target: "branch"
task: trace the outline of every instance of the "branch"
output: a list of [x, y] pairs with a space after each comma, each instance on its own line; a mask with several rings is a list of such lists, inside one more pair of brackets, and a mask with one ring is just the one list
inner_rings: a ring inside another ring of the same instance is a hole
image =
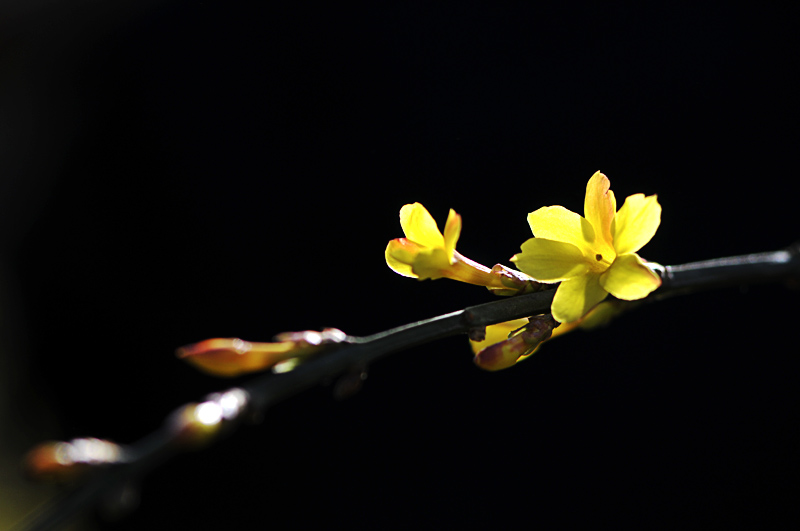
[[[334, 392], [344, 394], [358, 388], [366, 367], [381, 357], [453, 335], [479, 333], [485, 326], [548, 312], [556, 290], [547, 290], [485, 303], [364, 337], [347, 336], [344, 342], [332, 346], [290, 372], [260, 375], [238, 387], [210, 395], [201, 403], [186, 404], [168, 416], [161, 429], [126, 447], [121, 447], [119, 454], [109, 466], [98, 467], [85, 483], [19, 524], [18, 529], [33, 530], [56, 529], [90, 507], [103, 503], [117, 505], [124, 511], [127, 488], [177, 452], [194, 448], [232, 430], [242, 420], [260, 419], [269, 407], [320, 383], [341, 375]], [[659, 270], [663, 285], [644, 300], [658, 301], [671, 296], [724, 286], [800, 279], [800, 243], [783, 250], [717, 259], [665, 267]]]
[[726, 286], [798, 279], [800, 272], [800, 242], [796, 242], [786, 249], [772, 252], [759, 253], [695, 262], [674, 266], [666, 266], [662, 279], [662, 286], [651, 295], [656, 298]]

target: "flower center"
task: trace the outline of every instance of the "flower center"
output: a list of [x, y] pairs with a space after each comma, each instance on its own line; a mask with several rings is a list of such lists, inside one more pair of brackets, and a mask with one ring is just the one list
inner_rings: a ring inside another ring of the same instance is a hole
[[604, 257], [601, 253], [596, 253], [594, 257], [596, 261], [595, 266], [590, 268], [598, 273], [602, 273], [609, 268], [613, 260], [609, 260]]

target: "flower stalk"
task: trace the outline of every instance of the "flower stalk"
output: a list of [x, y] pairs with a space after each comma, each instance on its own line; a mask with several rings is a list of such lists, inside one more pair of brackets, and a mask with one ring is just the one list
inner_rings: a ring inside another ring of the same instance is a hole
[[539, 284], [522, 272], [510, 270], [499, 264], [491, 269], [464, 256], [455, 249], [461, 230], [462, 221], [461, 216], [451, 209], [445, 224], [444, 233], [440, 232], [433, 218], [424, 206], [418, 203], [404, 205], [400, 212], [400, 221], [405, 237], [391, 240], [385, 249], [385, 258], [388, 266], [398, 274], [419, 280], [445, 278], [485, 287], [497, 295], [515, 295], [521, 293], [528, 293], [540, 289]]

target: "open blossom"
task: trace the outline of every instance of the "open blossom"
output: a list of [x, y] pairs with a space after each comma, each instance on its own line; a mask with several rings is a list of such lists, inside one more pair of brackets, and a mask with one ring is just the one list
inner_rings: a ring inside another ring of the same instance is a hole
[[661, 285], [661, 278], [636, 254], [654, 235], [660, 223], [661, 208], [655, 195], [646, 197], [642, 194], [635, 194], [628, 197], [618, 213], [608, 177], [597, 171], [587, 184], [583, 217], [560, 206], [543, 207], [529, 214], [528, 221], [535, 237], [522, 244], [521, 251], [511, 259], [520, 270], [540, 282], [551, 283], [560, 282], [551, 307], [553, 317], [559, 322], [566, 323], [577, 321], [609, 294], [624, 300], [637, 300], [645, 297]]
[[476, 285], [485, 286], [499, 295], [509, 295], [533, 289], [529, 277], [498, 265], [490, 269], [460, 254], [455, 248], [461, 232], [461, 216], [451, 209], [445, 224], [444, 234], [439, 230], [434, 219], [423, 205], [418, 203], [404, 205], [400, 211], [400, 221], [405, 237], [391, 240], [385, 249], [385, 258], [388, 266], [397, 273], [404, 276], [422, 280], [427, 279], [448, 278]]

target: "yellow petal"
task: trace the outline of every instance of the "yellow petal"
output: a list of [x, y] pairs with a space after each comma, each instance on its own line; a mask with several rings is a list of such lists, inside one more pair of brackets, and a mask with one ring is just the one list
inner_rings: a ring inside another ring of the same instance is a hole
[[603, 288], [617, 298], [625, 300], [637, 300], [645, 297], [661, 285], [661, 278], [647, 267], [638, 255], [631, 253], [618, 256], [609, 269], [600, 276], [600, 281]]
[[[596, 237], [599, 241], [611, 246], [613, 241], [612, 239], [611, 226], [616, 210], [616, 204], [614, 195], [610, 188], [610, 183], [607, 177], [598, 171], [590, 179], [587, 185], [584, 208], [585, 217], [590, 222], [594, 229]], [[607, 253], [600, 251], [605, 256]]]
[[453, 209], [450, 209], [444, 231], [444, 245], [448, 258], [451, 263], [453, 262], [453, 254], [455, 250], [456, 244], [459, 238], [462, 224], [461, 216], [456, 213]]
[[421, 250], [415, 259], [412, 265], [412, 271], [420, 280], [429, 279], [434, 279], [441, 278], [443, 274], [451, 265], [444, 248], [429, 249]]
[[599, 275], [593, 274], [586, 274], [562, 282], [557, 289], [551, 308], [553, 317], [559, 322], [566, 323], [577, 321], [606, 297], [607, 293], [600, 284]]
[[476, 365], [485, 370], [490, 371], [495, 371], [508, 368], [516, 364], [520, 358], [527, 357], [526, 353], [528, 353], [538, 347], [538, 345], [533, 347], [527, 344], [519, 334], [509, 339], [487, 347], [477, 353], [473, 361]]
[[400, 223], [407, 239], [424, 247], [440, 248], [444, 248], [444, 238], [436, 225], [435, 221], [425, 207], [419, 203], [404, 205], [400, 211]]
[[[494, 371], [503, 369], [512, 366], [522, 359], [526, 358], [545, 341], [551, 336], [553, 329], [557, 324], [550, 315], [540, 315], [531, 317], [525, 325], [525, 329], [512, 336], [494, 343], [476, 352], [474, 363], [485, 370]], [[510, 323], [504, 323], [502, 327], [509, 327]]]
[[541, 238], [531, 238], [521, 245], [522, 252], [511, 258], [520, 270], [539, 281], [546, 282], [556, 282], [584, 274], [589, 270], [589, 265], [580, 249], [573, 244]]
[[476, 341], [470, 340], [470, 345], [474, 353], [477, 353], [481, 350], [489, 346], [508, 339], [508, 335], [512, 332], [528, 324], [528, 318], [523, 318], [487, 326], [484, 340], [480, 341]]
[[655, 195], [645, 197], [643, 194], [635, 194], [628, 197], [616, 216], [614, 224], [614, 246], [618, 254], [634, 253], [643, 247], [653, 237], [659, 226], [661, 215], [661, 207]]
[[528, 214], [527, 220], [535, 237], [570, 243], [581, 249], [587, 254], [593, 254], [590, 247], [595, 238], [594, 230], [588, 220], [577, 214], [561, 206], [552, 206], [541, 208]]
[[413, 272], [412, 265], [420, 251], [420, 247], [416, 244], [404, 238], [400, 238], [389, 241], [385, 251], [385, 258], [388, 266], [397, 273], [406, 277], [417, 278], [417, 275]]

